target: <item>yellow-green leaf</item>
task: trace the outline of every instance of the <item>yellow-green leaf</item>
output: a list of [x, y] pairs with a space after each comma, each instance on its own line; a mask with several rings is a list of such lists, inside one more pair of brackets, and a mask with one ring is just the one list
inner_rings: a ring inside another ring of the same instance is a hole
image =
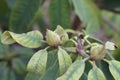
[[40, 50], [33, 55], [29, 62], [27, 66], [27, 70], [30, 72], [31, 72], [42, 75], [42, 73], [43, 75], [46, 69], [47, 57], [48, 54], [45, 48], [44, 50]]
[[2, 34], [1, 41], [2, 43], [7, 44], [11, 44], [15, 43], [15, 41], [10, 34], [12, 32], [6, 31]]
[[25, 47], [32, 48], [37, 48], [41, 46], [41, 41], [43, 38], [42, 34], [38, 31], [36, 29], [35, 31], [27, 32], [29, 33], [17, 34], [9, 31], [5, 31], [2, 35], [2, 38], [1, 39], [2, 43], [7, 44], [11, 44], [16, 42]]
[[88, 80], [106, 80], [106, 79], [103, 73], [99, 68], [95, 67], [94, 67], [89, 71], [88, 76]]
[[72, 61], [70, 57], [66, 51], [60, 48], [59, 49], [58, 54], [59, 66], [60, 70], [60, 74], [62, 74], [66, 72], [66, 71], [72, 63]]
[[54, 32], [58, 34], [60, 37], [62, 43], [66, 42], [69, 38], [68, 37], [67, 31], [66, 33], [65, 31], [59, 24]]
[[58, 56], [57, 52], [59, 51], [56, 49], [54, 50], [48, 51], [48, 54], [47, 65], [45, 74], [42, 76], [41, 77], [39, 80], [56, 80], [56, 79], [59, 75], [59, 67]]
[[120, 78], [120, 62], [119, 62], [115, 60], [111, 60], [113, 61], [109, 61], [109, 67], [110, 71], [113, 76], [115, 80], [119, 80]]
[[65, 74], [55, 80], [79, 80], [83, 73], [85, 68], [85, 62], [83, 61], [78, 60], [76, 61], [70, 66]]

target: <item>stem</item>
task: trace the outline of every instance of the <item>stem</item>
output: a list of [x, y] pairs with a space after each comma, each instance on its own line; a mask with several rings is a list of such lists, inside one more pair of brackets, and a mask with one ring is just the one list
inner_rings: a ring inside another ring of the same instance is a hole
[[91, 47], [92, 43], [86, 39], [90, 36], [86, 35], [84, 39]]
[[106, 62], [108, 63], [110, 62], [106, 59], [102, 59]]
[[76, 34], [76, 31], [69, 29], [64, 30], [68, 33], [71, 33]]
[[74, 50], [70, 50], [64, 47], [60, 46], [61, 48], [70, 53], [78, 53]]
[[84, 62], [88, 60], [89, 59], [91, 58], [89, 57], [87, 57], [83, 59]]
[[90, 63], [91, 63], [93, 67], [97, 67], [95, 63], [95, 61], [90, 61]]
[[80, 55], [84, 58], [89, 57], [88, 53], [87, 55], [81, 41], [81, 39], [78, 34], [78, 41], [77, 39], [78, 45], [77, 43], [76, 49], [79, 54], [82, 54]]
[[72, 41], [76, 46], [77, 44], [77, 42], [75, 40], [71, 39], [69, 40]]
[[89, 57], [89, 55], [84, 52], [86, 51], [82, 50], [77, 52], [80, 53], [82, 57], [87, 58], [85, 57]]
[[115, 58], [113, 57], [109, 51], [107, 51], [107, 55], [113, 60], [115, 60]]
[[48, 46], [44, 49], [46, 50], [51, 47], [49, 46]]
[[85, 49], [87, 49], [91, 47], [92, 46], [94, 46], [98, 44], [91, 43], [91, 45], [89, 45], [85, 46]]
[[85, 40], [83, 39], [82, 41], [82, 45], [84, 45], [85, 44]]
[[87, 40], [86, 41], [90, 46], [91, 44], [91, 42]]

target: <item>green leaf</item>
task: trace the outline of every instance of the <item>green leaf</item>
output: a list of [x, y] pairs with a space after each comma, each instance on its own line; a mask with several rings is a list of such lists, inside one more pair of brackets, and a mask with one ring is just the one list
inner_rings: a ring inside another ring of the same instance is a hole
[[103, 6], [107, 9], [113, 9], [120, 8], [120, 1], [118, 0], [102, 0], [102, 2]]
[[21, 34], [17, 34], [9, 31], [5, 31], [2, 36], [2, 40], [1, 38], [2, 43], [7, 44], [12, 44], [16, 42], [25, 47], [32, 48], [37, 48], [41, 46], [41, 41], [43, 38], [42, 34], [38, 31], [36, 30], [34, 31], [32, 31], [25, 34], [26, 33]]
[[44, 50], [40, 50], [33, 55], [29, 62], [27, 66], [27, 70], [31, 72], [33, 72], [37, 74], [41, 74], [40, 75], [44, 74], [45, 70], [46, 70], [47, 58], [48, 53], [47, 52], [45, 48]]
[[40, 75], [30, 72], [26, 75], [25, 80], [39, 80], [40, 79]]
[[101, 43], [102, 43], [102, 41], [94, 37], [89, 35], [87, 39], [91, 42], [93, 42], [96, 43], [94, 42]]
[[25, 62], [29, 61], [26, 59], [30, 59], [31, 56], [32, 58], [32, 56], [35, 52], [33, 49], [27, 48], [21, 46], [17, 46], [17, 48], [15, 45], [15, 49], [13, 49], [15, 54], [20, 55], [21, 59], [25, 59]]
[[11, 31], [19, 33], [26, 32], [29, 24], [30, 24], [35, 15], [36, 12], [38, 11], [40, 3], [41, 3], [41, 0], [24, 0], [26, 1], [20, 0], [16, 0], [16, 2], [14, 8], [12, 10], [10, 18], [9, 25]]
[[11, 8], [13, 8], [16, 1], [17, 0], [6, 0], [8, 4], [9, 8], [13, 9]]
[[7, 13], [9, 10], [9, 8], [6, 0], [1, 0], [0, 3], [0, 8], [1, 6], [0, 11], [0, 15], [3, 14], [3, 15]]
[[8, 78], [7, 80], [16, 80], [15, 72], [9, 69], [9, 72], [7, 73], [8, 75], [7, 74]]
[[60, 48], [59, 47], [58, 56], [59, 63], [60, 73], [61, 75], [64, 74], [72, 63], [72, 61], [70, 57], [66, 51]]
[[44, 32], [46, 27], [45, 22], [43, 18], [43, 14], [41, 9], [39, 9], [36, 13], [34, 17], [31, 22], [31, 24], [29, 24], [29, 28], [31, 28], [31, 27], [35, 25], [33, 24], [37, 25], [36, 24], [40, 27], [40, 30]]
[[89, 71], [88, 76], [88, 80], [106, 80], [106, 79], [103, 73], [99, 68], [95, 67], [94, 67]]
[[8, 68], [6, 67], [6, 63], [0, 62], [0, 72], [3, 72], [1, 73], [0, 74], [0, 80], [7, 80], [7, 74], [8, 70], [7, 72]]
[[16, 73], [25, 75], [26, 71], [26, 65], [19, 59], [13, 59], [13, 66], [12, 64], [14, 71], [15, 69]]
[[65, 28], [70, 28], [71, 24], [70, 14], [71, 12], [69, 2], [69, 0], [51, 0], [49, 8], [49, 15], [50, 23], [52, 27], [52, 29], [55, 29], [57, 25], [60, 25]]
[[114, 80], [114, 79], [109, 70], [109, 66], [107, 62], [100, 60], [102, 61], [97, 61], [96, 63], [98, 67], [102, 70], [104, 74], [107, 79], [108, 80]]
[[[64, 49], [71, 52], [71, 53], [74, 52], [75, 53], [76, 51], [76, 47], [64, 47]], [[76, 53], [75, 55], [77, 55]]]
[[78, 16], [82, 21], [85, 27], [87, 24], [86, 32], [89, 34], [93, 33], [98, 31], [101, 23], [101, 17], [100, 12], [96, 5], [91, 1], [93, 0], [72, 0], [73, 2], [73, 4], [75, 8], [76, 13]]
[[37, 23], [40, 28], [40, 30], [44, 32], [46, 28], [46, 26], [44, 18], [43, 19], [44, 16], [41, 9], [40, 8], [36, 14], [36, 20], [35, 18], [36, 23], [36, 25]]
[[9, 18], [10, 9], [8, 5], [6, 0], [0, 0], [0, 24], [4, 26], [3, 28], [1, 25], [2, 28], [7, 29], [9, 28], [5, 26], [8, 26], [8, 22]]
[[88, 80], [87, 77], [88, 77], [85, 71], [79, 80]]
[[73, 43], [73, 39], [69, 39], [69, 40], [65, 42], [62, 46], [67, 47], [75, 47], [77, 45], [74, 45], [78, 42], [74, 41]]
[[66, 42], [69, 38], [67, 32], [65, 32], [65, 31], [59, 24], [54, 32], [58, 34], [60, 36], [61, 40], [62, 43]]
[[120, 62], [116, 61], [117, 60], [113, 60], [108, 62], [109, 64], [109, 69], [115, 80], [119, 80], [120, 78]]
[[[4, 57], [5, 54], [3, 53], [6, 53], [8, 50], [9, 46], [7, 46], [1, 43], [1, 41], [0, 42], [0, 59]], [[0, 40], [1, 40], [2, 32], [0, 30]]]
[[79, 61], [76, 61], [70, 66], [65, 74], [55, 80], [79, 80], [79, 79], [82, 75], [84, 71], [85, 66], [85, 62], [81, 61], [77, 60]]
[[59, 67], [58, 56], [57, 52], [59, 51], [56, 50], [51, 50], [53, 51], [49, 51], [47, 63], [46, 71], [44, 75], [42, 76], [41, 76], [40, 80], [56, 80], [56, 79], [59, 75]]
[[93, 67], [89, 61], [86, 61], [85, 64], [90, 66], [85, 66], [85, 69], [83, 74], [80, 79], [81, 80], [88, 80], [88, 74], [92, 67]]
[[14, 71], [13, 71], [9, 68], [5, 65], [7, 64], [1, 63], [0, 64], [0, 73], [1, 71], [0, 76], [0, 80], [16, 80], [15, 74]]

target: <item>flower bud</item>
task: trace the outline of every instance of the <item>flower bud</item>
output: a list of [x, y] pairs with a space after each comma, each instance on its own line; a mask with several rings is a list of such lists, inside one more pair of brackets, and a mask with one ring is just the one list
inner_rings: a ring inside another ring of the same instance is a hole
[[54, 32], [58, 34], [60, 37], [61, 43], [63, 43], [67, 41], [69, 39], [68, 36], [67, 32], [65, 32], [65, 30], [59, 25], [58, 25]]
[[50, 30], [47, 30], [46, 37], [46, 42], [51, 46], [57, 47], [60, 43], [60, 36], [56, 33]]
[[104, 58], [105, 56], [106, 51], [104, 46], [100, 44], [95, 44], [97, 45], [92, 46], [90, 50], [90, 56], [92, 60], [100, 60]]

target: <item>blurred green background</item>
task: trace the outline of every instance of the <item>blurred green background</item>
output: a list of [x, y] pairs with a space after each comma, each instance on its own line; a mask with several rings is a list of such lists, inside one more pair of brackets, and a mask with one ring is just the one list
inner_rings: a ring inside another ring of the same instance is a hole
[[[103, 41], [104, 42], [109, 41], [113, 41], [118, 47], [116, 50], [111, 52], [111, 53], [116, 59], [120, 61], [120, 0], [0, 0], [0, 37], [1, 39], [1, 35], [4, 31], [9, 30], [18, 33], [22, 33], [33, 30], [40, 30], [45, 36], [45, 32], [47, 28], [54, 30], [55, 29], [57, 25], [61, 25], [63, 28], [68, 29], [73, 29], [77, 31], [81, 31], [82, 29], [86, 29], [87, 34], [91, 35]], [[0, 80], [24, 80], [25, 77], [27, 72], [26, 69], [26, 65], [31, 57], [37, 49], [30, 49], [20, 46], [17, 44], [9, 45], [5, 45], [0, 42]]]

